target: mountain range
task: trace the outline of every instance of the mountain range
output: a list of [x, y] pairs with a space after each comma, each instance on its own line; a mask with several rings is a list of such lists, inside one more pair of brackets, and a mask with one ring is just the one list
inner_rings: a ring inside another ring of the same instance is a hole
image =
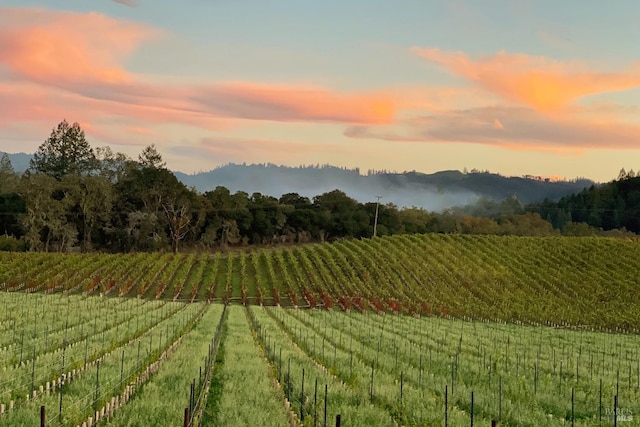
[[[232, 192], [243, 191], [249, 194], [256, 192], [277, 197], [287, 193], [296, 193], [310, 198], [337, 189], [341, 190], [351, 197], [363, 203], [376, 201], [379, 195], [381, 203], [392, 203], [400, 207], [416, 206], [433, 211], [438, 211], [454, 206], [460, 206], [473, 203], [481, 198], [500, 201], [513, 196], [523, 203], [539, 202], [545, 199], [557, 200], [564, 196], [576, 193], [594, 184], [592, 180], [582, 179], [555, 181], [532, 176], [510, 177], [484, 171], [461, 172], [453, 169], [429, 174], [413, 171], [405, 172], [369, 171], [364, 174], [358, 169], [349, 169], [326, 165], [292, 167], [269, 164], [228, 164], [209, 171], [191, 174], [174, 171], [177, 179], [203, 193], [221, 185]], [[31, 154], [8, 154], [15, 170], [20, 173], [28, 168]]]
[[565, 195], [576, 193], [593, 184], [591, 180], [555, 181], [532, 177], [506, 177], [494, 173], [475, 171], [466, 173], [455, 170], [450, 170], [427, 174], [414, 171], [406, 172], [371, 172], [362, 175], [358, 169], [346, 169], [328, 165], [296, 167], [278, 166], [270, 164], [248, 165], [229, 164], [207, 172], [190, 175], [177, 172], [176, 176], [187, 185], [202, 191], [210, 190], [218, 185], [226, 187], [231, 191], [244, 191], [250, 194], [254, 192], [277, 196], [291, 192], [311, 197], [339, 188], [352, 198], [364, 203], [376, 200], [376, 196], [381, 196], [381, 203], [392, 203], [398, 206], [415, 206], [434, 211], [472, 203], [482, 197], [497, 201], [515, 196], [522, 204], [549, 199], [556, 200]]

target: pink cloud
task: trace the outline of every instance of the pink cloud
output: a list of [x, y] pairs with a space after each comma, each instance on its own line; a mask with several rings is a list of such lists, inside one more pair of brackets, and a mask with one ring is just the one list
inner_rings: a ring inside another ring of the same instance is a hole
[[169, 123], [176, 123], [211, 131], [222, 131], [236, 125], [237, 120], [227, 119], [219, 119], [198, 113], [186, 112], [178, 113], [174, 110], [153, 105], [138, 105], [86, 98], [77, 94], [53, 89], [32, 83], [0, 83], [0, 128], [5, 129], [10, 126], [20, 123], [28, 123], [31, 129], [37, 128], [42, 140], [46, 137], [53, 126], [64, 118], [86, 124], [83, 127], [90, 138], [98, 138], [104, 143], [121, 145], [133, 138], [156, 136], [152, 127]]
[[486, 90], [499, 96], [506, 100], [535, 108], [541, 111], [556, 111], [571, 104], [577, 99], [587, 95], [626, 90], [640, 86], [640, 73], [633, 70], [609, 73], [590, 71], [583, 64], [561, 62], [542, 57], [537, 57], [521, 54], [509, 54], [503, 51], [491, 56], [481, 56], [476, 60], [471, 59], [466, 53], [445, 51], [434, 48], [426, 49], [414, 48], [413, 52], [426, 60], [442, 66], [453, 74], [464, 78], [475, 83]]
[[179, 123], [214, 130], [245, 120], [261, 120], [291, 122], [324, 122], [358, 124], [391, 123], [395, 112], [393, 96], [383, 93], [343, 93], [324, 88], [305, 85], [272, 85], [244, 82], [227, 82], [192, 85], [185, 83], [160, 83], [157, 77], [137, 75], [126, 70], [123, 65], [125, 59], [141, 44], [158, 38], [162, 32], [147, 26], [94, 13], [55, 12], [44, 9], [22, 9], [0, 8], [0, 77], [20, 85], [23, 92], [3, 101], [10, 105], [17, 96], [40, 100], [40, 112], [23, 104], [18, 110], [7, 109], [7, 120], [19, 120], [25, 118], [51, 120], [51, 110], [59, 110], [60, 105], [70, 113], [67, 117], [75, 121], [78, 116], [93, 120], [97, 117], [119, 117], [140, 122], [131, 126], [147, 125], [151, 123]]
[[158, 31], [144, 25], [114, 19], [98, 13], [52, 12], [44, 9], [0, 8], [0, 61], [11, 77], [66, 88], [89, 83], [120, 84], [131, 81], [132, 76], [120, 67], [120, 62], [130, 54], [138, 45], [159, 35]]
[[59, 103], [57, 108], [53, 108], [56, 104], [55, 100], [59, 100], [58, 96], [52, 96], [51, 92], [47, 89], [37, 85], [21, 83], [4, 83], [0, 81], [0, 127], [5, 127], [10, 124], [16, 122], [31, 122], [48, 121], [53, 122], [61, 119], [60, 115], [73, 114], [73, 109], [68, 109], [65, 103]]
[[345, 132], [346, 136], [354, 138], [370, 138], [390, 141], [423, 142], [476, 143], [520, 150], [537, 150], [570, 153], [580, 152], [584, 149], [640, 149], [640, 125], [611, 121], [594, 122], [571, 117], [559, 116], [552, 118], [531, 108], [519, 107], [486, 107], [463, 110], [456, 110], [445, 113], [428, 115], [402, 120], [391, 126], [351, 126]]
[[364, 123], [374, 124], [391, 122], [394, 114], [394, 102], [391, 96], [383, 94], [348, 94], [338, 93], [319, 87], [296, 85], [269, 85], [240, 82], [229, 82], [205, 87], [192, 97], [203, 109], [240, 118], [282, 121], [302, 121], [309, 120], [331, 122]]

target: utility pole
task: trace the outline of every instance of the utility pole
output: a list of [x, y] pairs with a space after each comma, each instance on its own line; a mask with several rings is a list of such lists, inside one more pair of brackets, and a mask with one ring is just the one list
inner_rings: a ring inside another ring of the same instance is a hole
[[377, 235], [377, 226], [378, 218], [379, 206], [379, 202], [382, 197], [383, 196], [377, 195], [379, 196], [374, 196], [377, 198], [375, 216], [374, 220], [373, 237], [376, 237]]

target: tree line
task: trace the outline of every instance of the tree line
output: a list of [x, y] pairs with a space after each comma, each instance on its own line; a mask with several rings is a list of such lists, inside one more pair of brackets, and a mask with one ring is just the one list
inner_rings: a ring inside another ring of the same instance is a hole
[[617, 179], [602, 185], [592, 185], [580, 192], [563, 197], [557, 201], [545, 200], [541, 202], [528, 205], [528, 210], [537, 213], [543, 218], [552, 224], [554, 228], [563, 230], [567, 233], [576, 234], [583, 234], [591, 230], [600, 230], [611, 233], [627, 231], [636, 234], [640, 233], [640, 174], [636, 174], [633, 170], [626, 171], [622, 168]]
[[64, 120], [55, 128], [34, 154], [28, 170], [22, 175], [16, 174], [6, 154], [0, 158], [0, 235], [0, 250], [61, 251], [97, 251], [119, 252], [192, 249], [225, 249], [232, 246], [299, 243], [371, 237], [377, 214], [377, 236], [404, 233], [448, 233], [546, 235], [558, 234], [551, 221], [546, 220], [540, 209], [526, 209], [513, 199], [498, 203], [482, 200], [474, 207], [456, 208], [441, 212], [431, 212], [416, 207], [400, 209], [392, 204], [360, 203], [338, 189], [310, 198], [294, 193], [284, 194], [279, 198], [259, 193], [232, 192], [221, 186], [203, 193], [187, 187], [170, 171], [154, 145], [145, 147], [136, 160], [105, 147], [91, 148], [80, 125]]

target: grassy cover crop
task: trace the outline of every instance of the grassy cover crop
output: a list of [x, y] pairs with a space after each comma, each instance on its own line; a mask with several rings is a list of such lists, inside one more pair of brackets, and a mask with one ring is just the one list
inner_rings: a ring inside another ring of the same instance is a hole
[[183, 413], [184, 408], [189, 406], [189, 389], [193, 380], [198, 380], [200, 373], [200, 369], [207, 354], [210, 343], [217, 325], [220, 320], [223, 306], [217, 304], [210, 307], [192, 330], [184, 336], [177, 351], [165, 362], [157, 375], [152, 378], [128, 404], [121, 408], [107, 424], [117, 426], [181, 426], [184, 418]]
[[173, 303], [127, 299], [54, 295], [50, 296], [12, 293], [1, 293], [0, 300], [8, 308], [1, 322], [0, 339], [2, 343], [12, 342], [1, 347], [3, 365], [0, 371], [1, 402], [8, 410], [3, 421], [10, 425], [37, 425], [39, 418], [40, 405], [50, 408], [51, 421], [65, 425], [79, 423], [104, 406], [112, 396], [120, 393], [166, 350], [168, 346], [189, 329], [206, 305]]
[[229, 427], [258, 425], [266, 427], [277, 427], [286, 426], [288, 422], [284, 405], [284, 394], [276, 388], [273, 374], [254, 338], [249, 327], [249, 323], [242, 307], [234, 306], [229, 308], [226, 336], [224, 342], [223, 357], [219, 358], [208, 404], [204, 425], [225, 426]]
[[[552, 328], [544, 326], [518, 326], [510, 324], [390, 315], [366, 314], [319, 310], [290, 310], [270, 308], [251, 308], [254, 318], [273, 365], [284, 380], [285, 389], [292, 401], [292, 407], [308, 426], [323, 421], [324, 414], [317, 421], [312, 415], [320, 409], [311, 404], [316, 377], [322, 385], [328, 384], [328, 420], [341, 413], [345, 425], [388, 426], [391, 420], [406, 426], [443, 426], [445, 411], [450, 426], [469, 425], [472, 412], [476, 425], [490, 425], [491, 419], [500, 420], [502, 425], [531, 426], [575, 424], [585, 426], [612, 425], [612, 415], [616, 407], [619, 414], [640, 414], [640, 340], [639, 336]], [[301, 371], [304, 367], [307, 375], [303, 398]]]
[[[357, 426], [441, 426], [446, 418], [449, 426], [469, 426], [472, 412], [475, 425], [489, 425], [493, 418], [508, 426], [569, 425], [588, 426], [611, 425], [613, 411], [624, 417], [640, 413], [640, 340], [639, 335], [436, 317], [418, 317], [402, 314], [315, 309], [311, 310], [231, 305], [223, 331], [204, 410], [204, 425], [289, 425], [290, 416], [283, 403], [287, 400], [297, 426], [331, 425], [339, 413], [344, 425]], [[102, 423], [112, 425], [183, 425], [184, 410], [189, 404], [191, 383], [201, 383], [201, 370], [211, 350], [211, 340], [224, 317], [222, 304], [185, 303], [53, 294], [0, 293], [0, 302], [8, 307], [0, 322], [0, 354], [5, 362], [0, 371], [5, 409], [0, 424], [10, 426], [37, 425], [40, 405], [46, 406], [49, 416], [47, 425], [79, 425], [133, 384], [136, 392]], [[140, 375], [153, 363], [160, 367], [141, 382]], [[13, 321], [17, 334], [25, 333], [21, 346], [14, 340]], [[90, 306], [93, 322], [83, 315]], [[62, 416], [57, 414], [62, 389]], [[165, 357], [165, 350], [176, 347]]]

